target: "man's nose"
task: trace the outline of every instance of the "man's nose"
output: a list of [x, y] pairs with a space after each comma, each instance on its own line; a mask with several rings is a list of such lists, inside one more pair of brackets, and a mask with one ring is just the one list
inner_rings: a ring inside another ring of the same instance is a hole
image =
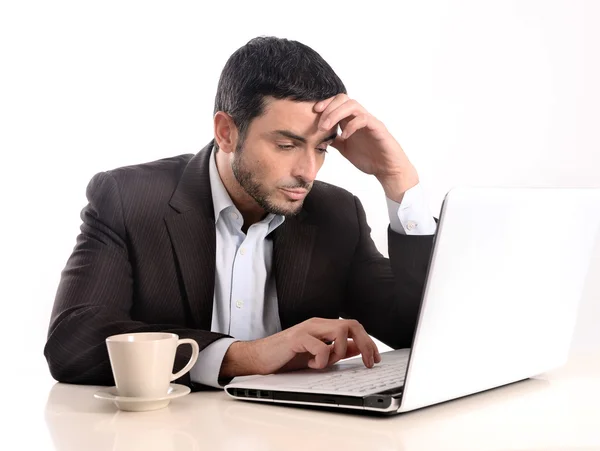
[[318, 166], [317, 157], [314, 151], [310, 151], [303, 152], [294, 166], [293, 176], [301, 179], [308, 183], [312, 183], [315, 179], [318, 171]]

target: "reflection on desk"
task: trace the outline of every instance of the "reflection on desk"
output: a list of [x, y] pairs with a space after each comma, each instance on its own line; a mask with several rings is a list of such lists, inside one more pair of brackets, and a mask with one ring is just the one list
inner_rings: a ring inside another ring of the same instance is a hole
[[416, 411], [392, 417], [364, 416], [355, 412], [326, 411], [288, 405], [284, 406], [234, 400], [221, 391], [199, 392], [174, 401], [166, 408], [157, 411], [136, 413], [119, 411], [112, 403], [95, 399], [93, 395], [98, 387], [57, 384], [52, 387], [46, 404], [45, 419], [56, 449], [61, 451], [132, 450], [259, 450], [303, 449], [436, 450], [448, 449], [479, 450], [525, 449], [530, 450], [569, 450], [600, 449], [600, 354], [575, 357], [565, 368], [543, 376]]

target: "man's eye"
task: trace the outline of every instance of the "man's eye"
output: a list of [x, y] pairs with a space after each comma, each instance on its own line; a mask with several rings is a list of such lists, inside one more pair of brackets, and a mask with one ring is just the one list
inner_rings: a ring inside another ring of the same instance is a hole
[[295, 147], [292, 145], [282, 145], [278, 144], [278, 147], [282, 149], [283, 150], [291, 150]]
[[321, 153], [327, 153], [327, 148], [317, 148], [317, 150]]

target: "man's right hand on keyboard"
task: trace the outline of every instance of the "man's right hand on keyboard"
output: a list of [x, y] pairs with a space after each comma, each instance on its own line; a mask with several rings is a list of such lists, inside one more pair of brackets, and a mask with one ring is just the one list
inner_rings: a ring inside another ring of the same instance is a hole
[[340, 360], [361, 354], [363, 362], [368, 369], [382, 360], [375, 344], [358, 321], [350, 320], [312, 318], [281, 332], [259, 340], [234, 342], [229, 348], [223, 361], [219, 377], [224, 378], [255, 374], [263, 375], [306, 368], [321, 369], [332, 365]]

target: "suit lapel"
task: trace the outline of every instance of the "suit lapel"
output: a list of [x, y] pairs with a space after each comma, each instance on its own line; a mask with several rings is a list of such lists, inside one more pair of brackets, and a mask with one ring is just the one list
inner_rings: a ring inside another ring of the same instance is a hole
[[205, 330], [210, 330], [212, 319], [212, 311], [214, 294], [215, 272], [216, 238], [214, 214], [208, 167], [213, 141], [190, 160], [169, 203], [179, 214], [166, 217], [165, 220], [175, 256], [184, 296], [193, 320], [193, 326]]
[[178, 269], [185, 292], [185, 297], [193, 319], [194, 327], [205, 330], [210, 330], [211, 325], [215, 276], [215, 251], [216, 241], [214, 220], [201, 216], [196, 210], [166, 218], [167, 227], [177, 262]]
[[274, 236], [273, 252], [274, 256], [274, 268], [276, 280], [279, 313], [282, 329], [285, 329], [297, 323], [295, 316], [295, 306], [301, 302], [309, 269], [317, 231], [317, 226], [305, 223], [302, 216], [286, 218], [285, 222], [273, 232]]

